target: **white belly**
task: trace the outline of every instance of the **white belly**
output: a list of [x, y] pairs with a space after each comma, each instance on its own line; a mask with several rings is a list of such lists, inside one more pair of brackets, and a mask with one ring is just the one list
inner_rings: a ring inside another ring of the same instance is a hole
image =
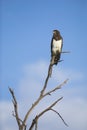
[[55, 41], [57, 40], [53, 39], [53, 46], [52, 50], [55, 54], [57, 51], [61, 52], [62, 44], [62, 40]]

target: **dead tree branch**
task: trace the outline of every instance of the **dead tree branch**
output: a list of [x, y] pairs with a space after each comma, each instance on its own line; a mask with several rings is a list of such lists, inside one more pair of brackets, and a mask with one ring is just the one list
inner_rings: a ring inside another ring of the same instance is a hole
[[66, 79], [65, 81], [53, 89], [47, 92], [43, 95], [44, 97], [48, 95], [52, 95], [50, 94], [57, 90], [60, 89], [61, 89], [61, 87], [65, 85], [69, 79]]
[[9, 90], [12, 96], [13, 100], [12, 100], [14, 108], [14, 112], [16, 113], [13, 113], [13, 115], [16, 119], [19, 129], [20, 130], [26, 130], [26, 126], [23, 122], [19, 117], [18, 110], [18, 104], [16, 98], [14, 94], [14, 92], [10, 87]]
[[[52, 107], [56, 105], [63, 97], [60, 98], [54, 102], [47, 108], [37, 115], [36, 116], [33, 120], [31, 125], [29, 129], [30, 130], [32, 130], [35, 124], [36, 125], [37, 125], [38, 119], [44, 114], [50, 110], [52, 110]], [[36, 128], [35, 130], [37, 130]]]
[[9, 90], [13, 98], [12, 102], [13, 102], [15, 112], [15, 116], [18, 124], [19, 127], [20, 125], [20, 121], [18, 113], [18, 106], [16, 98], [12, 89], [10, 87]]
[[51, 110], [57, 114], [61, 119], [66, 126], [68, 126], [68, 125], [63, 118], [56, 110], [52, 109], [49, 110]]

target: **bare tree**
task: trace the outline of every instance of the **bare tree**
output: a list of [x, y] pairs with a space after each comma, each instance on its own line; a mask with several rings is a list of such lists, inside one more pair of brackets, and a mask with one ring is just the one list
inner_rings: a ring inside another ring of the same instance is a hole
[[[49, 111], [51, 111], [58, 115], [65, 125], [68, 126], [66, 122], [64, 120], [62, 116], [55, 110], [52, 108], [61, 100], [62, 100], [63, 97], [61, 97], [55, 101], [49, 106], [46, 108], [41, 112], [37, 115], [35, 115], [34, 119], [33, 119], [31, 124], [29, 128], [28, 129], [26, 123], [30, 115], [30, 114], [33, 110], [39, 103], [43, 98], [47, 96], [52, 94], [53, 93], [58, 90], [67, 83], [68, 79], [67, 79], [59, 85], [50, 90], [46, 92], [47, 85], [48, 81], [52, 74], [52, 69], [54, 64], [54, 60], [53, 58], [54, 58], [53, 56], [51, 60], [50, 63], [48, 70], [48, 73], [45, 81], [44, 86], [43, 86], [39, 96], [29, 109], [25, 115], [24, 119], [21, 119], [18, 112], [18, 105], [17, 100], [15, 96], [14, 92], [10, 87], [9, 90], [12, 96], [12, 100], [14, 107], [14, 111], [13, 115], [16, 119], [18, 126], [19, 130], [26, 130], [26, 129], [30, 130], [34, 129], [37, 130], [38, 128], [38, 121], [40, 117], [44, 114]], [[67, 52], [61, 52], [64, 53], [69, 53]]]

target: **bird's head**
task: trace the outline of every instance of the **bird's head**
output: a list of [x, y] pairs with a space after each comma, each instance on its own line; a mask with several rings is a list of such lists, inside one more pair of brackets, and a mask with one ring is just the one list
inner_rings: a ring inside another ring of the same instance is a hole
[[53, 38], [57, 40], [59, 40], [61, 38], [60, 33], [58, 30], [53, 30]]
[[53, 30], [53, 35], [59, 35], [61, 33], [57, 30]]

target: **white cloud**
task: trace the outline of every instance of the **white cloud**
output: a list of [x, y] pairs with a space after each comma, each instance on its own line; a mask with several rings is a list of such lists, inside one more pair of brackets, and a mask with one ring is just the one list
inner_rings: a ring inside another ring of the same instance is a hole
[[[58, 110], [65, 120], [69, 125], [69, 129], [65, 126], [63, 124], [61, 120], [58, 116], [51, 112], [50, 111], [47, 115], [45, 114], [39, 121], [39, 129], [44, 130], [44, 129], [48, 129], [53, 130], [51, 129], [56, 129], [67, 130], [65, 129], [75, 130], [79, 129], [80, 130], [86, 130], [87, 128], [87, 105], [85, 97], [82, 95], [80, 96], [82, 89], [83, 86], [79, 88], [77, 87], [71, 87], [71, 89], [69, 85], [69, 87], [62, 89], [51, 96], [48, 97], [43, 100], [42, 101], [37, 107], [29, 119], [28, 124], [29, 126], [29, 123], [32, 118], [32, 116], [38, 112], [42, 111], [42, 107], [43, 109], [51, 103], [56, 99], [62, 95], [64, 95], [64, 99], [57, 105], [55, 107], [56, 110]], [[23, 76], [19, 83], [16, 95], [17, 93], [17, 97], [19, 105], [19, 112], [22, 118], [23, 118], [26, 112], [38, 96], [44, 83], [46, 77], [48, 66], [47, 62], [41, 61], [30, 65], [25, 65], [23, 69]], [[72, 82], [76, 81], [78, 82], [84, 79], [84, 75], [82, 73], [74, 71], [75, 70], [69, 69], [63, 69], [61, 70], [55, 66], [53, 69], [53, 74], [48, 84], [48, 89], [50, 89], [54, 86], [59, 84], [58, 83], [64, 80], [69, 77]], [[15, 120], [12, 116], [11, 113], [13, 109], [12, 104], [11, 102], [5, 102], [7, 101], [3, 102], [0, 102], [0, 110], [2, 113], [1, 117], [0, 115], [1, 130], [13, 130], [17, 129], [17, 125]], [[79, 96], [78, 94], [79, 91]]]

